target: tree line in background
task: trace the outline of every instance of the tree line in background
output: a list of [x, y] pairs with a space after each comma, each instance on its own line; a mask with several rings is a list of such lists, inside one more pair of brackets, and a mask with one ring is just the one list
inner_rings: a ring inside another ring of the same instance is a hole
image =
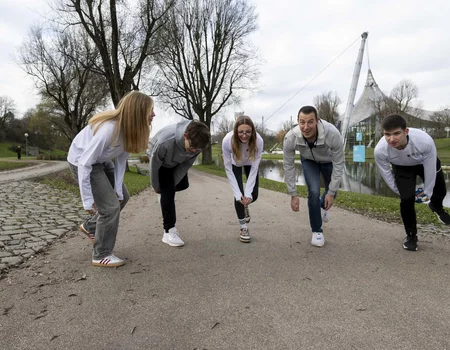
[[[256, 49], [248, 39], [257, 29], [257, 17], [254, 7], [246, 0], [64, 0], [56, 0], [46, 22], [30, 29], [16, 56], [16, 61], [33, 79], [41, 97], [39, 104], [19, 119], [15, 115], [15, 103], [7, 96], [0, 97], [0, 139], [23, 143], [24, 133], [28, 132], [30, 143], [45, 149], [56, 147], [66, 149], [74, 137], [98, 110], [115, 107], [122, 97], [131, 90], [140, 90], [158, 98], [166, 108], [187, 119], [199, 119], [210, 127], [214, 124], [219, 137], [232, 129], [233, 121], [219, 117], [224, 107], [239, 103], [243, 91], [254, 91], [257, 86], [260, 60]], [[410, 127], [434, 127], [441, 136], [449, 122], [450, 112], [444, 108], [433, 115], [431, 124], [420, 119], [420, 105], [417, 101], [418, 89], [410, 80], [399, 82], [390, 93], [373, 102], [379, 120], [391, 113], [401, 113], [407, 117]], [[315, 97], [313, 101], [322, 119], [337, 124], [340, 113], [338, 107], [342, 102], [335, 92], [329, 91]], [[263, 123], [256, 125], [258, 132], [265, 138], [266, 144], [282, 144], [285, 135], [296, 123], [296, 115], [282, 122], [275, 134], [269, 132]], [[212, 162], [211, 148], [203, 152], [203, 163]]]
[[[259, 60], [256, 50], [249, 41], [249, 35], [257, 29], [257, 17], [254, 7], [246, 0], [121, 0], [57, 0], [46, 23], [30, 29], [28, 37], [22, 45], [16, 57], [16, 62], [32, 77], [42, 99], [35, 109], [29, 110], [21, 121], [29, 129], [42, 135], [49, 130], [64, 137], [67, 145], [95, 113], [102, 109], [114, 107], [128, 91], [139, 90], [156, 97], [168, 108], [186, 119], [198, 119], [210, 126], [213, 119], [224, 107], [239, 101], [239, 93], [246, 90], [252, 91], [256, 86]], [[10, 114], [1, 115], [3, 133], [0, 137], [4, 139], [14, 126], [14, 108], [10, 108]], [[203, 161], [208, 162], [212, 160], [210, 147], [203, 153]], [[23, 129], [17, 134], [17, 139], [23, 139]]]

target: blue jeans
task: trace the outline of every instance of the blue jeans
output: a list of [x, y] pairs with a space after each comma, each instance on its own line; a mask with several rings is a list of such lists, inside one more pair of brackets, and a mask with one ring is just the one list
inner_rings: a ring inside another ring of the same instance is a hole
[[[324, 199], [329, 187], [329, 183], [331, 182], [331, 178], [333, 167], [332, 163], [320, 163], [301, 157], [301, 160], [304, 178], [308, 188], [308, 204], [310, 224], [312, 232], [323, 232], [322, 227], [322, 223], [321, 208], [324, 208]], [[320, 192], [320, 174], [322, 174], [325, 190], [321, 197]]]

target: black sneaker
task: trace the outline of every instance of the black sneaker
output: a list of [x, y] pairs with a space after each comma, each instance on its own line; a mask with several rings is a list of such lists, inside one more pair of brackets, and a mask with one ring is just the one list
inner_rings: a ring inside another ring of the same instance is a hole
[[437, 209], [435, 209], [435, 208], [431, 202], [430, 201], [427, 205], [430, 210], [436, 215], [438, 219], [441, 223], [446, 225], [450, 225], [450, 216], [443, 208]]
[[408, 234], [403, 244], [403, 248], [406, 250], [413, 251], [417, 251], [417, 245], [418, 239], [416, 235], [410, 235]]

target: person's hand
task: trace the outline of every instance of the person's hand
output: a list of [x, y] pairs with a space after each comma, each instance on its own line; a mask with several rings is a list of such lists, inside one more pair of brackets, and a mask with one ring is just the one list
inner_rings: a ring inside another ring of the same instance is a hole
[[300, 202], [300, 198], [297, 196], [292, 196], [291, 199], [291, 208], [294, 212], [298, 212], [299, 210]]
[[333, 205], [334, 201], [334, 195], [327, 194], [325, 197], [324, 202], [324, 208], [325, 210], [329, 210]]
[[252, 201], [252, 198], [248, 197], [246, 197], [242, 196], [240, 202], [245, 206], [249, 205]]
[[95, 215], [97, 212], [98, 211], [95, 202], [93, 205], [93, 208], [86, 210], [90, 215]]

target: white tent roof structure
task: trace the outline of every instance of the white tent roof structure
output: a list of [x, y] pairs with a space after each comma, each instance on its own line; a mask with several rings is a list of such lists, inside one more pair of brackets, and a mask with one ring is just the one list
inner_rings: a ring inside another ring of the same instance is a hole
[[[371, 117], [377, 113], [377, 111], [373, 102], [373, 101], [382, 100], [385, 96], [379, 87], [374, 78], [371, 69], [369, 69], [367, 75], [366, 83], [365, 83], [363, 92], [354, 106], [348, 124], [348, 129], [367, 119]], [[432, 111], [423, 110], [414, 108], [411, 109], [418, 112], [413, 114], [419, 115], [421, 119], [427, 120], [431, 120], [430, 118], [433, 113]], [[339, 116], [339, 121], [343, 121], [345, 114], [345, 112]]]

